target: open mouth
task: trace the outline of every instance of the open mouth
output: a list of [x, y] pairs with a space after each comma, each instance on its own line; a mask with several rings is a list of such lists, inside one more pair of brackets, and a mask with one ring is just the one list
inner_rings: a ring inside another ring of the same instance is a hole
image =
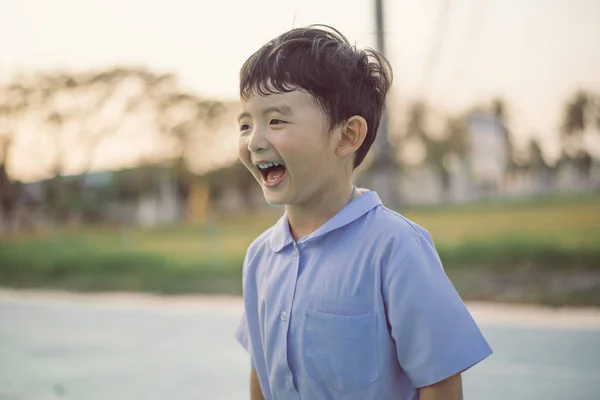
[[285, 177], [286, 171], [286, 167], [282, 164], [278, 162], [261, 162], [256, 164], [259, 171], [263, 179], [264, 185], [270, 188], [278, 185], [282, 182]]

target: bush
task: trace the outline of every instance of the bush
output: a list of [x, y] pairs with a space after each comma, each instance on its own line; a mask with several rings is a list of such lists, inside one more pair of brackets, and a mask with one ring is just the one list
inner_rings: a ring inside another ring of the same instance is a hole
[[[47, 288], [80, 291], [138, 291], [167, 294], [193, 293], [241, 295], [241, 280], [242, 258], [235, 255], [223, 258], [216, 264], [214, 258], [182, 259], [164, 254], [100, 247], [80, 237], [73, 236], [59, 241], [32, 241], [0, 244], [0, 281], [2, 285], [18, 288]], [[600, 248], [567, 248], [545, 242], [509, 238], [468, 243], [454, 246], [444, 245], [439, 248], [439, 254], [450, 277], [465, 300], [475, 299], [481, 300], [535, 302], [551, 304], [600, 305], [600, 293], [597, 289], [600, 277]], [[570, 283], [563, 278], [573, 277], [575, 271], [591, 277], [582, 288], [580, 282]]]
[[20, 288], [48, 288], [87, 291], [140, 291], [160, 293], [188, 293], [192, 292], [241, 294], [241, 262], [216, 268], [212, 265], [179, 261], [161, 255], [130, 251], [102, 252], [84, 246], [80, 247], [65, 246], [55, 247], [47, 245], [9, 246], [2, 244], [0, 248], [0, 281], [3, 285]]
[[600, 272], [600, 247], [567, 248], [551, 242], [538, 241], [522, 238], [500, 238], [500, 239], [471, 242], [454, 246], [440, 246], [438, 251], [446, 269], [467, 267], [471, 268], [478, 267], [500, 272], [505, 272], [521, 270], [536, 270], [541, 271], [558, 270], [562, 271], [593, 270]]

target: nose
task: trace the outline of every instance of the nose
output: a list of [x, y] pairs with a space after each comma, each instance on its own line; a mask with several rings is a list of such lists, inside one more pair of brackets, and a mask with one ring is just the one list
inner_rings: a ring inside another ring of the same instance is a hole
[[267, 150], [270, 144], [268, 140], [265, 135], [263, 129], [255, 128], [252, 133], [248, 141], [248, 151], [256, 153]]

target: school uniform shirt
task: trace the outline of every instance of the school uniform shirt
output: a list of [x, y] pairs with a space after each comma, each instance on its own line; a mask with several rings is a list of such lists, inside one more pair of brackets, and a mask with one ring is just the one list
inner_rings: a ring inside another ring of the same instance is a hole
[[251, 365], [256, 371], [266, 399], [413, 400], [420, 389], [466, 370], [491, 354], [491, 349], [445, 273], [430, 235], [421, 227], [383, 206], [376, 192], [367, 192], [353, 201], [317, 230], [296, 242], [291, 235], [286, 215], [249, 245], [243, 268], [244, 313], [235, 336], [250, 355]]

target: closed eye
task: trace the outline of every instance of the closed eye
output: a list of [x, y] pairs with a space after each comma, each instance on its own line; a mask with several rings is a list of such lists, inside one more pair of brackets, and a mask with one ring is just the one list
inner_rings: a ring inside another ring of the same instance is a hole
[[270, 122], [271, 125], [279, 125], [284, 124], [287, 122], [279, 119], [271, 119]]

